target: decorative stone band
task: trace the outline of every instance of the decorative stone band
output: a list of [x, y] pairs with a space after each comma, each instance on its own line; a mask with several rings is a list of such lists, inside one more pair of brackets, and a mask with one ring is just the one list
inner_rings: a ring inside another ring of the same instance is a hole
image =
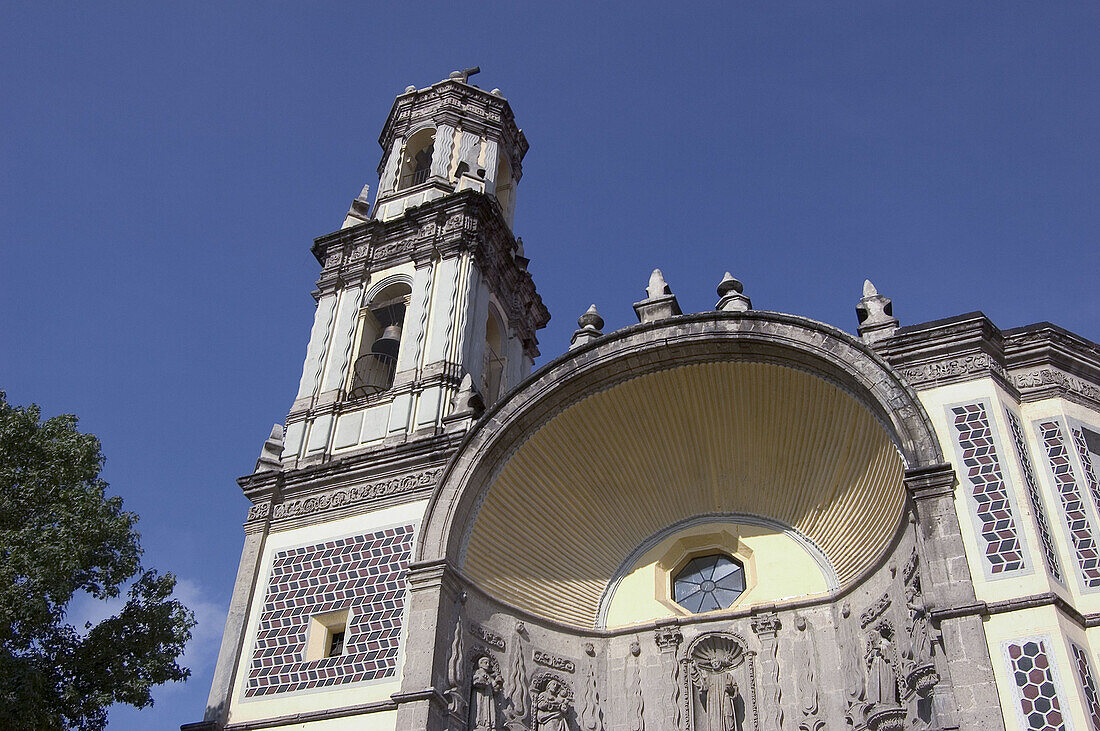
[[939, 385], [944, 381], [951, 382], [984, 377], [993, 373], [1010, 382], [1012, 382], [1006, 370], [994, 358], [987, 354], [978, 354], [935, 361], [904, 368], [901, 371], [904, 378], [909, 384], [915, 387], [923, 386], [928, 387]]
[[1082, 401], [1089, 405], [1100, 406], [1100, 386], [1089, 382], [1056, 368], [1048, 367], [1013, 373], [1008, 370], [991, 355], [983, 353], [932, 361], [901, 368], [902, 377], [913, 387], [922, 390], [952, 383], [974, 380], [990, 376], [997, 377], [1018, 390], [1023, 401], [1030, 401], [1045, 397], [1053, 390], [1073, 400]]
[[317, 495], [278, 503], [263, 503], [251, 506], [248, 513], [248, 521], [256, 521], [266, 519], [270, 513], [273, 521], [335, 509], [350, 504], [385, 497], [413, 492], [435, 486], [444, 468], [436, 468], [416, 473], [365, 484], [340, 488]]
[[1076, 397], [1095, 405], [1100, 405], [1100, 386], [1093, 384], [1054, 368], [1043, 368], [1023, 373], [1013, 374], [1012, 383], [1024, 394], [1028, 392], [1041, 389], [1045, 390], [1052, 386], [1062, 391], [1067, 395]]

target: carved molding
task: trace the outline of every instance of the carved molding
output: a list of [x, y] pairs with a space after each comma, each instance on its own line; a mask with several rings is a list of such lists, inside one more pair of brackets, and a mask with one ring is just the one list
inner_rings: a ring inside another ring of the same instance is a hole
[[996, 374], [1007, 381], [1009, 377], [1004, 367], [988, 354], [980, 353], [977, 354], [943, 359], [901, 368], [902, 377], [911, 385], [915, 386], [945, 380], [957, 380], [973, 374], [982, 374], [976, 377], [980, 377], [988, 373]]
[[[437, 483], [443, 471], [442, 467], [362, 485], [358, 485], [336, 489], [314, 496], [273, 504], [272, 514], [273, 520], [277, 520], [320, 512], [375, 498], [407, 493], [431, 487]], [[254, 519], [250, 509], [249, 520]]]
[[1045, 389], [1052, 386], [1093, 404], [1100, 405], [1100, 387], [1055, 368], [1044, 367], [1012, 375], [1012, 383], [1024, 395], [1038, 389]]

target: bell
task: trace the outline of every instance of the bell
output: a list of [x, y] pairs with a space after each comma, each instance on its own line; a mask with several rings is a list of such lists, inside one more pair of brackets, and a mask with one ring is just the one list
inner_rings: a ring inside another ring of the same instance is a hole
[[396, 359], [399, 349], [402, 328], [400, 323], [393, 323], [385, 327], [380, 337], [372, 344], [371, 351], [372, 353], [385, 356], [392, 359]]

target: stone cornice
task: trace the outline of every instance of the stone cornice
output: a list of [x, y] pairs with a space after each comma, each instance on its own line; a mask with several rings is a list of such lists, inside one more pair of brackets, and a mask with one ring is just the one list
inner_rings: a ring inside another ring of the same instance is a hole
[[264, 472], [242, 477], [238, 481], [251, 503], [245, 525], [246, 532], [253, 532], [269, 525], [281, 529], [331, 520], [372, 509], [428, 498], [438, 482], [447, 460], [456, 448], [461, 435], [447, 434], [398, 446], [350, 455], [320, 465], [281, 472]]
[[336, 291], [350, 283], [365, 280], [371, 272], [409, 261], [420, 262], [470, 251], [493, 291], [505, 307], [510, 326], [516, 331], [530, 356], [538, 356], [536, 332], [547, 324], [550, 316], [525, 265], [517, 259], [517, 243], [503, 217], [498, 204], [490, 196], [467, 189], [409, 209], [401, 216], [390, 221], [371, 220], [315, 239], [312, 251], [323, 268], [317, 283], [317, 297]]
[[876, 346], [876, 350], [901, 373], [908, 383], [920, 391], [950, 384], [990, 378], [1019, 400], [1024, 402], [1060, 397], [1095, 408], [1100, 406], [1100, 345], [1049, 323], [1039, 323], [1002, 332], [980, 311], [948, 319], [905, 327]]

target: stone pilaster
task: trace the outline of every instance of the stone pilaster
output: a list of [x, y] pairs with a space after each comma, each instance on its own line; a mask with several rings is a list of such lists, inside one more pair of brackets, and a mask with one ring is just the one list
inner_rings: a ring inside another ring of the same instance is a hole
[[444, 731], [447, 725], [448, 709], [445, 693], [447, 689], [447, 663], [450, 645], [444, 636], [452, 626], [452, 608], [461, 591], [453, 572], [445, 559], [410, 564], [408, 576], [409, 587], [404, 668], [401, 691], [390, 696], [398, 704], [397, 731]]
[[932, 611], [933, 622], [940, 634], [942, 651], [936, 659], [936, 670], [942, 680], [933, 691], [933, 723], [940, 729], [965, 728], [1004, 729], [1003, 720], [980, 613], [981, 605], [977, 602], [954, 503], [956, 479], [953, 468], [948, 463], [907, 470], [904, 484], [916, 510], [918, 551], [922, 564], [922, 589], [926, 604]]
[[244, 639], [246, 634], [249, 609], [256, 591], [260, 564], [267, 535], [266, 520], [261, 529], [246, 533], [244, 545], [224, 630], [222, 641], [203, 722], [211, 724], [210, 729], [221, 728], [226, 722], [239, 659], [243, 650]]
[[782, 704], [782, 691], [780, 683], [780, 668], [778, 660], [778, 634], [781, 624], [778, 615], [774, 612], [762, 612], [751, 619], [751, 627], [761, 643], [761, 683], [763, 690], [763, 731], [782, 731], [784, 720]]
[[680, 661], [678, 655], [678, 651], [683, 639], [683, 634], [673, 619], [659, 622], [654, 634], [655, 642], [660, 651], [661, 661], [667, 676], [667, 700], [664, 710], [665, 721], [661, 728], [678, 729], [682, 728]]

